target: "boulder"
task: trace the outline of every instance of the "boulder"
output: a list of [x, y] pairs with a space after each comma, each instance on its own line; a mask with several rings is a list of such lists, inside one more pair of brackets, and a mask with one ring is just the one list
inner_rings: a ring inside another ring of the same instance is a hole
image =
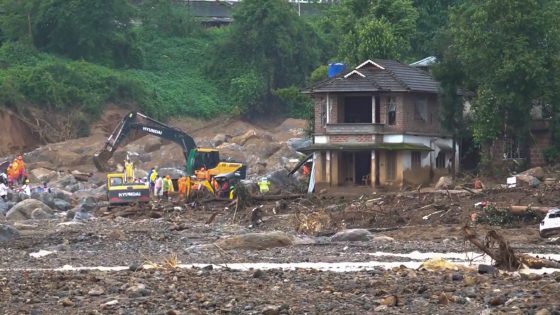
[[149, 153], [154, 152], [160, 150], [160, 149], [162, 145], [161, 139], [157, 138], [152, 138], [144, 140], [146, 141], [144, 145], [143, 149], [145, 153]]
[[277, 188], [282, 190], [285, 189], [292, 187], [297, 187], [299, 184], [296, 178], [292, 177], [293, 176], [288, 176], [288, 171], [286, 170], [278, 170], [268, 175], [268, 178], [274, 188]]
[[56, 198], [54, 200], [54, 209], [61, 211], [66, 211], [72, 208], [71, 204], [65, 200]]
[[0, 198], [0, 215], [4, 215], [8, 212], [9, 208], [10, 208], [9, 203], [4, 201]]
[[517, 180], [517, 183], [522, 185], [520, 186], [527, 186], [535, 188], [539, 186], [540, 185], [540, 181], [535, 177], [530, 175], [518, 175], [516, 176]]
[[18, 230], [11, 226], [3, 224], [0, 224], [0, 242], [3, 241], [8, 241], [12, 240], [16, 238], [20, 235]]
[[292, 236], [280, 231], [270, 231], [272, 232], [256, 233], [249, 233], [247, 234], [230, 236], [219, 240], [214, 244], [225, 250], [232, 249], [265, 249], [270, 248], [291, 246], [294, 240]]
[[51, 208], [55, 208], [55, 206], [54, 199], [55, 199], [53, 194], [46, 192], [42, 192], [44, 193], [40, 193], [40, 201], [41, 201], [49, 207]]
[[442, 189], [450, 189], [454, 187], [454, 183], [452, 178], [449, 176], [441, 176], [435, 186], [435, 189], [441, 190]]
[[543, 180], [545, 175], [544, 171], [542, 167], [534, 167], [536, 168], [532, 168], [520, 173], [519, 175], [527, 175], [535, 177], [539, 180]]
[[73, 175], [66, 175], [53, 182], [52, 185], [55, 186], [62, 188], [64, 188], [66, 187], [77, 183], [77, 181]]
[[30, 177], [31, 181], [36, 182], [44, 183], [50, 181], [57, 176], [57, 172], [55, 171], [44, 168], [35, 168], [30, 171]]
[[331, 237], [331, 241], [341, 242], [342, 241], [354, 242], [355, 241], [368, 241], [372, 235], [368, 230], [364, 229], [347, 229], [349, 230], [344, 230], [336, 233], [336, 234]]
[[97, 207], [97, 202], [95, 198], [91, 197], [87, 197], [80, 205], [80, 211], [87, 212], [93, 212]]
[[148, 174], [149, 173], [144, 170], [140, 169], [136, 169], [135, 172], [135, 177], [138, 178], [143, 178], [147, 177]]
[[257, 133], [254, 129], [251, 129], [239, 136], [234, 137], [230, 140], [233, 142], [242, 146], [249, 140], [254, 138], [258, 138]]
[[38, 200], [32, 199], [27, 199], [18, 203], [11, 208], [6, 215], [6, 218], [10, 221], [20, 221], [27, 220], [32, 218], [32, 214], [35, 209], [40, 209], [48, 214], [52, 214], [52, 209], [44, 203]]
[[312, 144], [312, 140], [311, 139], [303, 138], [292, 138], [287, 141], [287, 144], [288, 146], [291, 150], [296, 151], [304, 147], [306, 147]]
[[7, 201], [1, 206], [0, 207], [0, 216], [5, 216], [7, 213], [16, 203], [11, 201]]
[[76, 212], [73, 219], [74, 221], [81, 222], [89, 220], [92, 216], [89, 212], [84, 211], [80, 210], [81, 211]]
[[7, 200], [17, 203], [21, 201], [20, 195], [19, 194], [14, 192], [10, 190], [9, 189], [7, 196]]
[[88, 173], [82, 172], [78, 170], [73, 170], [71, 173], [77, 181], [86, 182], [87, 182], [92, 175], [92, 173]]
[[36, 208], [38, 209], [33, 210], [31, 214], [31, 218], [33, 219], [40, 220], [53, 218], [53, 215], [48, 213], [42, 209], [40, 208]]
[[90, 157], [66, 150], [50, 150], [48, 151], [46, 150], [39, 153], [38, 161], [46, 161], [50, 163], [56, 167], [54, 168], [59, 168], [72, 166], [76, 166], [84, 163], [86, 159], [88, 160], [92, 159]]
[[217, 133], [212, 140], [212, 145], [215, 147], [227, 142], [231, 139], [231, 138], [232, 137], [222, 133]]
[[73, 202], [72, 201], [73, 194], [71, 192], [59, 189], [58, 188], [55, 192], [54, 190], [54, 198], [59, 199], [61, 199], [66, 201], [69, 203]]

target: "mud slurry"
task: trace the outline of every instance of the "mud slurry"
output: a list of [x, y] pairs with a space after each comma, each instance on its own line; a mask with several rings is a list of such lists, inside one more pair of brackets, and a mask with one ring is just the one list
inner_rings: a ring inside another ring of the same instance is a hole
[[560, 310], [556, 293], [560, 288], [560, 274], [528, 277], [517, 275], [479, 275], [473, 272], [448, 272], [440, 273], [402, 268], [341, 273], [316, 271], [303, 269], [294, 271], [270, 270], [239, 271], [224, 269], [201, 268], [197, 269], [169, 269], [114, 272], [96, 272], [92, 271], [70, 272], [35, 271], [27, 272], [1, 272], [0, 279], [3, 301], [2, 306], [4, 314], [247, 314], [362, 314], [381, 312], [411, 314], [472, 314], [491, 309], [492, 313], [515, 314], [533, 313], [544, 308], [552, 312]]
[[[433, 195], [385, 196], [373, 206], [367, 201], [377, 196], [365, 197], [362, 201], [348, 200], [344, 204], [339, 200], [294, 201], [278, 214], [273, 213], [274, 203], [264, 205], [262, 223], [250, 228], [249, 209], [237, 213], [236, 220], [232, 220], [232, 211], [221, 208], [167, 211], [158, 219], [140, 215], [131, 217], [100, 218], [80, 224], [60, 224], [61, 220], [30, 220], [19, 226], [20, 238], [0, 245], [0, 314], [334, 314], [363, 314], [378, 313], [401, 314], [533, 314], [544, 309], [553, 314], [559, 312], [560, 273], [526, 275], [521, 273], [479, 274], [474, 270], [432, 272], [403, 267], [412, 261], [421, 263], [404, 254], [413, 252], [458, 253], [477, 250], [463, 241], [461, 226], [472, 210], [469, 206], [484, 199], [509, 202], [509, 192], [496, 192], [480, 196], [452, 196], [450, 209], [443, 217], [439, 214], [422, 219], [439, 209], [425, 205], [443, 203], [447, 199], [433, 200]], [[332, 242], [328, 236], [307, 236], [294, 234], [293, 214], [297, 209], [307, 213], [322, 210], [335, 203], [342, 205], [332, 210], [343, 216], [348, 224], [366, 224], [358, 227], [386, 229], [368, 241], [346, 242]], [[220, 237], [278, 230], [294, 235], [297, 241], [293, 245], [260, 250], [201, 247], [216, 242]], [[390, 269], [371, 268], [367, 270], [342, 272], [307, 269], [233, 270], [234, 263], [361, 263], [370, 261], [391, 262]], [[522, 224], [498, 230], [520, 252], [546, 254], [560, 253], [560, 246], [538, 239], [538, 224]], [[122, 266], [122, 271], [74, 270], [52, 271], [64, 267]], [[197, 268], [174, 268], [168, 263], [174, 256], [179, 264], [199, 264]], [[491, 226], [477, 226], [480, 235], [484, 235]], [[351, 220], [344, 216], [348, 214], [361, 216]], [[205, 222], [217, 212], [211, 224]], [[33, 253], [49, 254], [32, 258]], [[147, 269], [142, 265], [151, 265], [157, 268]], [[522, 195], [531, 198], [527, 192]]]

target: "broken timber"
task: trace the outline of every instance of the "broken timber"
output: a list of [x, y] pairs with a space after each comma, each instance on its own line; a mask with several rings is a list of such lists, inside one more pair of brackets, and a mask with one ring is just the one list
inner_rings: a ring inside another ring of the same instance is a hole
[[[471, 228], [466, 225], [462, 229], [466, 239], [494, 260], [497, 268], [509, 271], [517, 270], [523, 265], [535, 269], [544, 268], [542, 267], [560, 269], [560, 263], [555, 261], [535, 257], [525, 254], [520, 254], [516, 255], [513, 249], [503, 237], [494, 230], [488, 231], [484, 242], [478, 239], [476, 232]], [[496, 249], [494, 245], [498, 246]]]

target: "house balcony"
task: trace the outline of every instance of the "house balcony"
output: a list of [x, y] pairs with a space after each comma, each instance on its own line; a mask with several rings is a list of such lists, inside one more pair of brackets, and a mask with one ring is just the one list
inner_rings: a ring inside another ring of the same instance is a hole
[[360, 123], [340, 123], [336, 124], [326, 124], [326, 133], [335, 135], [336, 134], [378, 134], [383, 133], [384, 129], [384, 124]]

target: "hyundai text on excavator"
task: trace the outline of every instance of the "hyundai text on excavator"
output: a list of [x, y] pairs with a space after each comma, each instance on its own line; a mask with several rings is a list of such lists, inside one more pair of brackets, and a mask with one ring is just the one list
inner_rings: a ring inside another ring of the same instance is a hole
[[[225, 162], [220, 160], [219, 151], [212, 148], [198, 148], [193, 138], [178, 128], [172, 127], [165, 124], [138, 112], [130, 112], [121, 120], [107, 140], [102, 150], [94, 155], [93, 161], [96, 167], [99, 171], [108, 171], [109, 168], [107, 163], [117, 149], [146, 135], [152, 135], [175, 142], [181, 146], [186, 163], [186, 172], [187, 176], [195, 176], [199, 179], [204, 179], [208, 181], [215, 176], [225, 174], [234, 174], [236, 179], [244, 179], [246, 176], [246, 165], [238, 162]], [[111, 194], [112, 187], [118, 187], [108, 185], [108, 195]]]

